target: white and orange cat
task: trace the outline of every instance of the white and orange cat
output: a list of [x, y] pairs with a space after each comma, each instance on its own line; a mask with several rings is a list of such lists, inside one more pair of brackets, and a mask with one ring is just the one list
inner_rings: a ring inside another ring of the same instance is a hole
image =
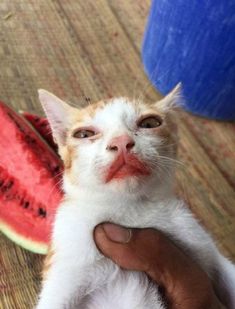
[[166, 309], [164, 302], [158, 293], [158, 288], [152, 284], [144, 273], [122, 270], [98, 251], [93, 239], [94, 226], [102, 222], [114, 222], [124, 226], [141, 228], [152, 227], [164, 232], [179, 246], [190, 254], [210, 276], [216, 292], [228, 308], [235, 309], [235, 266], [221, 255], [210, 237], [193, 217], [184, 203], [175, 197], [172, 188], [177, 139], [176, 129], [172, 121], [174, 104], [179, 100], [179, 87], [176, 87], [171, 93], [157, 103], [150, 105], [137, 101], [132, 101], [126, 98], [117, 98], [99, 102], [82, 109], [72, 107], [45, 90], [39, 90], [39, 97], [50, 123], [54, 138], [59, 147], [59, 152], [65, 166], [63, 181], [65, 197], [57, 212], [52, 235], [51, 250], [46, 264], [47, 272], [44, 279], [37, 309], [62, 309], [66, 308], [93, 309]]

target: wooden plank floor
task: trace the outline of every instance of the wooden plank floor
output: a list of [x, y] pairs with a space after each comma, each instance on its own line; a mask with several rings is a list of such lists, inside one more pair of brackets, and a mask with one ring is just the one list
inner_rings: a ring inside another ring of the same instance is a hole
[[[43, 0], [39, 1], [29, 0], [1, 0], [0, 8], [0, 99], [7, 102], [17, 110], [21, 109], [41, 113], [37, 95], [37, 88], [44, 88], [79, 105], [84, 104], [86, 96], [93, 101], [106, 97], [125, 95], [132, 97], [140, 96], [147, 100], [157, 100], [160, 96], [149, 84], [143, 70], [140, 58], [141, 41], [151, 0], [85, 0]], [[235, 214], [235, 124], [231, 123], [210, 121], [181, 112], [177, 120], [180, 130], [179, 158], [185, 165], [177, 171], [177, 190], [195, 214], [213, 235], [223, 253], [235, 261], [235, 228], [234, 224]], [[39, 274], [43, 257], [29, 253], [18, 247], [1, 235], [0, 240], [0, 309], [27, 309], [33, 307], [39, 287], [40, 278]]]

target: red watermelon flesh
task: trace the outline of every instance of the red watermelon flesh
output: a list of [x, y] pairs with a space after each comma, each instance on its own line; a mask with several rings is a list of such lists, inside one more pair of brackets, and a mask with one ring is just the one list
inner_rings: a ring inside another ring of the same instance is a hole
[[34, 252], [46, 254], [50, 238], [51, 230], [56, 210], [63, 195], [60, 188], [62, 168], [62, 163], [58, 156], [29, 124], [20, 116], [4, 104], [0, 102], [0, 122], [2, 126], [0, 133], [0, 230], [18, 244]]
[[54, 141], [52, 135], [50, 126], [48, 121], [47, 118], [37, 116], [37, 115], [30, 113], [20, 111], [21, 114], [34, 128], [44, 139], [51, 147], [51, 148], [57, 152], [58, 150], [57, 144]]

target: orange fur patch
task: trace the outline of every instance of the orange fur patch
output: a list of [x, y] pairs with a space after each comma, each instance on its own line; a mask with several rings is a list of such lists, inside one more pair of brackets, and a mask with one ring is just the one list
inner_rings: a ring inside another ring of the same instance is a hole
[[49, 271], [53, 262], [54, 261], [52, 261], [55, 254], [53, 249], [50, 246], [48, 252], [48, 253], [44, 261], [43, 269], [42, 271], [42, 275], [43, 281], [45, 281], [47, 277]]
[[[69, 130], [68, 135], [71, 135], [74, 130], [78, 127], [83, 125], [84, 121], [87, 119], [92, 119], [95, 115], [96, 112], [100, 109], [104, 108], [104, 107], [107, 102], [103, 101], [98, 101], [100, 102], [95, 103], [84, 108], [80, 110], [76, 110], [78, 111], [72, 115], [71, 116], [71, 123], [73, 124], [71, 129]], [[60, 155], [63, 161], [64, 162], [65, 172], [69, 170], [71, 167], [74, 154], [74, 150], [73, 146], [69, 145], [66, 145], [61, 147], [60, 151]]]
[[64, 164], [64, 166], [65, 170], [66, 170], [70, 169], [72, 165], [72, 161], [74, 154], [74, 150], [71, 145], [70, 147], [69, 145], [64, 147], [63, 151], [61, 151], [61, 156], [63, 160]]
[[86, 119], [92, 119], [95, 115], [98, 110], [104, 108], [107, 103], [106, 101], [99, 101], [97, 102], [92, 104], [80, 110], [78, 110], [76, 114], [72, 115], [71, 119], [73, 123], [77, 126], [82, 124], [85, 120]]

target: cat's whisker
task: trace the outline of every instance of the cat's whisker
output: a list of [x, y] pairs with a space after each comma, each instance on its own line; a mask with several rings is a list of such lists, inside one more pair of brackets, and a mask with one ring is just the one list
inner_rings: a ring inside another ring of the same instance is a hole
[[155, 168], [158, 168], [156, 169], [160, 168], [165, 172], [169, 172], [171, 170], [172, 166], [164, 164], [163, 162], [157, 162], [157, 165], [156, 163]]
[[[158, 169], [157, 170], [157, 174], [158, 182], [159, 180], [160, 184], [164, 184], [167, 180], [168, 179], [170, 179], [172, 176], [170, 170], [170, 169], [165, 166], [160, 164], [156, 164], [154, 170]], [[167, 175], [167, 179], [166, 178]]]
[[169, 144], [161, 144], [156, 147], [162, 149], [167, 148], [172, 148], [172, 147], [177, 145], [177, 143], [173, 143]]
[[171, 166], [164, 164], [159, 165], [162, 167], [163, 171], [165, 171], [169, 178], [172, 178], [172, 166]]
[[64, 173], [64, 170], [63, 170], [59, 172], [50, 178], [55, 179], [59, 177], [62, 177]]
[[146, 78], [146, 81], [144, 87], [142, 87], [142, 91], [140, 92], [138, 97], [135, 99], [138, 101], [142, 101], [145, 95], [147, 90], [148, 90], [151, 85], [152, 87], [151, 80], [154, 76], [154, 75], [156, 72], [156, 66], [155, 68], [152, 73], [151, 73], [149, 78]]
[[134, 101], [136, 101], [136, 91], [138, 79], [136, 76], [133, 89], [133, 93], [132, 98], [133, 96]]
[[81, 107], [81, 103], [83, 107], [84, 107], [91, 104], [90, 99], [89, 100], [85, 99], [88, 98], [84, 95], [81, 95], [77, 97], [76, 100], [79, 103], [75, 103], [67, 100], [67, 101], [69, 104], [71, 106], [78, 109], [79, 108]]
[[152, 85], [150, 80], [154, 77], [154, 75], [156, 72], [156, 67], [151, 74], [149, 78], [148, 77], [143, 88], [142, 89], [141, 93], [140, 91], [138, 98], [137, 96], [137, 101], [142, 101], [147, 91]]
[[171, 162], [175, 164], [180, 165], [184, 167], [185, 167], [185, 164], [182, 162], [176, 159], [169, 157], [158, 155], [158, 158], [164, 161], [164, 160], [168, 162]]
[[[146, 82], [145, 87], [144, 85], [142, 92], [141, 90], [139, 97], [137, 97], [139, 98], [137, 99], [142, 101], [144, 97], [146, 94], [147, 90], [151, 87], [153, 87], [152, 82], [151, 84], [151, 80], [155, 79], [155, 78], [157, 75], [157, 66], [156, 66], [150, 75]], [[169, 74], [171, 68], [169, 64], [169, 68], [167, 69], [166, 67], [164, 74], [163, 74], [160, 76], [158, 76], [158, 80], [161, 80], [162, 79]]]
[[63, 183], [63, 179], [60, 179], [59, 181], [55, 183], [51, 190], [48, 194], [48, 198], [47, 196], [48, 202], [52, 194], [55, 190], [61, 190], [59, 188], [62, 184]]

